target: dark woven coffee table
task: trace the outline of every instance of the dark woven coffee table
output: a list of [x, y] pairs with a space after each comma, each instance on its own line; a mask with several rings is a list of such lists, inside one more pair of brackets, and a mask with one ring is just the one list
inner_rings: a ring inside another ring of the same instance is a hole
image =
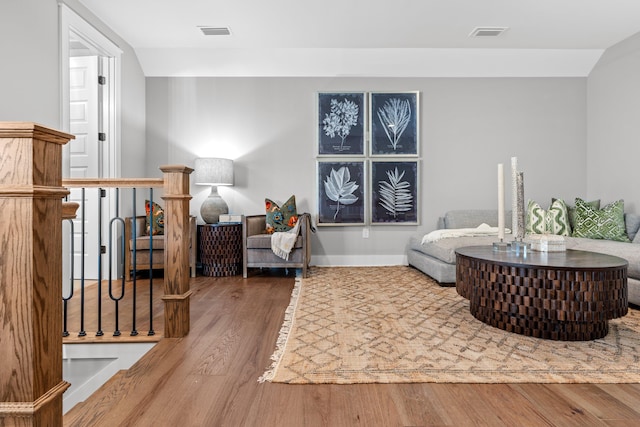
[[476, 318], [492, 326], [512, 332], [535, 337], [557, 340], [592, 340], [606, 336], [608, 332], [608, 319], [625, 316], [628, 309], [627, 273], [627, 261], [618, 257], [592, 252], [569, 250], [565, 252], [542, 252], [530, 251], [525, 256], [509, 252], [495, 252], [491, 246], [474, 246], [457, 249], [456, 288], [460, 295], [470, 300], [470, 312]]

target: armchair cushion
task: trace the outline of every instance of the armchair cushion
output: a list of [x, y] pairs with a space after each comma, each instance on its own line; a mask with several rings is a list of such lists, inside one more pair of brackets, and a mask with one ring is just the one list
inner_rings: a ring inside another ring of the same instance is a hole
[[[147, 250], [137, 250], [135, 259], [136, 263], [136, 268], [141, 271], [146, 271], [149, 269], [150, 257], [150, 252]], [[164, 267], [164, 250], [153, 250], [153, 256], [152, 265], [154, 269], [160, 269]], [[132, 263], [133, 265], [133, 258]]]
[[[258, 235], [248, 236], [246, 244], [248, 249], [267, 249], [271, 250], [271, 239], [272, 235], [268, 234], [260, 234]], [[303, 240], [302, 236], [298, 236], [295, 243], [294, 248], [301, 248]]]
[[[150, 246], [150, 236], [142, 236], [136, 238], [136, 250], [148, 250]], [[165, 239], [164, 235], [155, 235], [151, 237], [152, 245], [153, 249], [163, 250], [165, 245]], [[131, 248], [133, 246], [133, 238], [129, 243]]]

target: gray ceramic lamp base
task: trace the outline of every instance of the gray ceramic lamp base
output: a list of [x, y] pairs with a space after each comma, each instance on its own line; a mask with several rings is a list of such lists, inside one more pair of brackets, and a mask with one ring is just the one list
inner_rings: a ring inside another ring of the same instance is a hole
[[217, 192], [217, 187], [212, 186], [211, 192], [209, 196], [205, 200], [201, 206], [200, 213], [203, 220], [208, 224], [215, 224], [219, 222], [219, 216], [222, 214], [228, 214], [228, 207], [224, 200], [221, 198]]

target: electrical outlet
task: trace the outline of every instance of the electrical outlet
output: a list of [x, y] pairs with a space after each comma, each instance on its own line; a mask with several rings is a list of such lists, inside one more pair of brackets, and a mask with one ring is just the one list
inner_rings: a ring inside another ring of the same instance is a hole
[[369, 228], [363, 228], [362, 235], [363, 238], [365, 239], [369, 238]]

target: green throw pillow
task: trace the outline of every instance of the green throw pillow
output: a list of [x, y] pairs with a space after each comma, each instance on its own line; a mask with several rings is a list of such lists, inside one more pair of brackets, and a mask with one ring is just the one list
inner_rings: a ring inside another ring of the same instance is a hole
[[532, 200], [528, 201], [527, 216], [525, 231], [529, 234], [544, 234], [546, 233], [558, 235], [569, 236], [570, 232], [569, 217], [567, 207], [564, 201], [560, 199], [555, 199], [547, 212], [541, 208], [539, 204]]
[[[575, 226], [576, 208], [576, 207], [572, 206], [574, 207], [568, 207], [569, 217], [570, 226], [572, 230], [573, 230]], [[600, 209], [600, 200], [599, 199], [595, 200], [586, 202], [588, 205], [597, 210]], [[556, 199], [552, 199], [553, 202]]]
[[294, 194], [280, 207], [277, 203], [269, 199], [265, 199], [266, 217], [266, 230], [269, 235], [275, 232], [283, 232], [291, 230], [296, 225], [298, 218]]
[[150, 232], [151, 228], [153, 230], [152, 235], [164, 235], [164, 211], [161, 206], [154, 202], [152, 204], [153, 208], [153, 212], [151, 216], [151, 203], [148, 199], [145, 202], [146, 219], [145, 222], [145, 230], [147, 235], [151, 234]]
[[573, 236], [594, 239], [599, 239], [630, 242], [626, 233], [624, 219], [624, 203], [622, 199], [609, 204], [601, 209], [594, 209], [581, 199], [576, 198], [576, 221]]

